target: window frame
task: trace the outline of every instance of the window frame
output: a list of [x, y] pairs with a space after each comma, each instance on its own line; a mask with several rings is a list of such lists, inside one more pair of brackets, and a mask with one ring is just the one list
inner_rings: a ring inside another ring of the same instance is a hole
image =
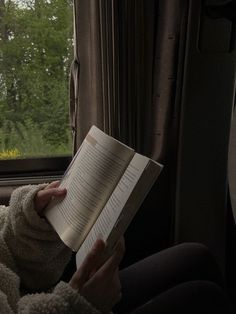
[[52, 181], [56, 179], [60, 179], [64, 173], [69, 164], [72, 159], [72, 156], [62, 156], [58, 157], [46, 157], [36, 158], [18, 159], [0, 160], [0, 186], [19, 185], [30, 183], [36, 183]]

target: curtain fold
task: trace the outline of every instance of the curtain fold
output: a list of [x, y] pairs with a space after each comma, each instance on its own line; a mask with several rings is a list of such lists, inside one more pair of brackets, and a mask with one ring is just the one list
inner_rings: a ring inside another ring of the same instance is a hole
[[87, 1], [74, 0], [74, 5], [75, 49], [75, 59], [71, 68], [70, 103], [70, 111], [71, 115], [72, 131], [74, 134], [74, 152], [75, 152], [89, 130], [90, 126], [94, 124], [103, 129], [105, 124], [103, 114], [104, 110], [103, 105], [103, 88], [102, 71], [101, 42], [100, 11], [100, 1], [85, 0]]
[[169, 1], [159, 1], [158, 13], [159, 12], [156, 28], [154, 65], [153, 80], [152, 104], [150, 107], [150, 118], [151, 124], [147, 130], [148, 132], [147, 137], [149, 141], [147, 149], [151, 158], [158, 160], [164, 160], [171, 147], [171, 137], [174, 131], [177, 132], [177, 127], [175, 119], [178, 112], [178, 103], [176, 97], [177, 76], [181, 68], [180, 63], [183, 56], [179, 55], [180, 47], [180, 40], [181, 32], [186, 31], [183, 27], [184, 14], [187, 6], [185, 1], [167, 0]]
[[71, 77], [70, 109], [72, 130], [74, 134], [74, 150], [77, 150], [91, 126], [95, 124], [101, 129], [132, 147], [137, 151], [160, 161], [164, 158], [167, 150], [172, 119], [174, 110], [178, 52], [179, 48], [179, 36], [183, 14], [182, 6], [183, 0], [148, 0], [74, 0], [75, 15], [75, 59], [72, 66]]

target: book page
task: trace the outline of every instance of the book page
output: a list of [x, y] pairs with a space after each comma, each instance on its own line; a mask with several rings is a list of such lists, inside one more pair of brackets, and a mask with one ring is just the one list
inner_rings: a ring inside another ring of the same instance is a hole
[[[121, 236], [120, 229], [115, 228], [121, 223], [123, 224], [122, 231], [123, 232], [130, 222], [144, 198], [146, 195], [147, 189], [141, 189], [139, 192], [139, 197], [129, 202], [130, 196], [137, 185], [143, 173], [150, 162], [150, 159], [136, 153], [120, 180], [117, 186], [110, 197], [101, 213], [76, 255], [76, 259], [77, 267], [79, 267], [97, 239], [101, 238], [106, 241], [109, 237], [112, 231], [118, 232], [114, 237], [114, 242]], [[146, 182], [148, 189], [162, 169], [161, 165], [157, 164], [153, 169], [152, 174]]]
[[132, 149], [112, 138], [93, 126], [82, 144], [79, 150], [65, 174], [61, 182], [60, 187], [67, 187], [67, 194], [64, 200], [60, 201], [56, 200], [52, 201], [46, 210], [45, 215], [65, 243], [74, 250], [78, 249], [100, 212], [121, 177], [134, 153]]

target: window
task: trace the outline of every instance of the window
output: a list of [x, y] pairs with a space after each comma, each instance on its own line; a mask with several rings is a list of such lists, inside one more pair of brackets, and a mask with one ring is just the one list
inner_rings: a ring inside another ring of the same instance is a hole
[[68, 120], [68, 85], [69, 70], [72, 58], [72, 48], [73, 44], [72, 37], [72, 1], [60, 0], [6, 0], [1, 2], [0, 7], [0, 98], [0, 158], [5, 159], [11, 157], [21, 157], [25, 158], [32, 157], [66, 155], [71, 154], [71, 141]]
[[[45, 164], [45, 158], [50, 158], [54, 165], [56, 160], [61, 160], [62, 156], [71, 156], [71, 135], [69, 127], [68, 92], [69, 83], [68, 82], [70, 65], [73, 57], [73, 19], [72, 15], [73, 9], [73, 0], [1, 0], [0, 5], [0, 125], [0, 170], [7, 170], [5, 159], [17, 159], [18, 166], [20, 159], [32, 160], [36, 158], [40, 162]], [[27, 164], [27, 169], [31, 163], [24, 162], [22, 166]], [[14, 166], [15, 164], [8, 160], [9, 165]]]

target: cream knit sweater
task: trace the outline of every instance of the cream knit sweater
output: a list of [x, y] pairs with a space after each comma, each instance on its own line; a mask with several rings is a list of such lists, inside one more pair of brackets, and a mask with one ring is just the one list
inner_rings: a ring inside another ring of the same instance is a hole
[[13, 193], [8, 207], [0, 206], [0, 314], [7, 314], [19, 313], [24, 314], [46, 314], [50, 313], [57, 314], [69, 314], [79, 313], [84, 314], [91, 313], [99, 313], [89, 302], [73, 289], [65, 282], [58, 282], [71, 255], [70, 251], [60, 240], [58, 236], [46, 221], [38, 216], [34, 209], [33, 203], [34, 197], [38, 190], [42, 189], [44, 185], [35, 186], [29, 185], [17, 189]]

